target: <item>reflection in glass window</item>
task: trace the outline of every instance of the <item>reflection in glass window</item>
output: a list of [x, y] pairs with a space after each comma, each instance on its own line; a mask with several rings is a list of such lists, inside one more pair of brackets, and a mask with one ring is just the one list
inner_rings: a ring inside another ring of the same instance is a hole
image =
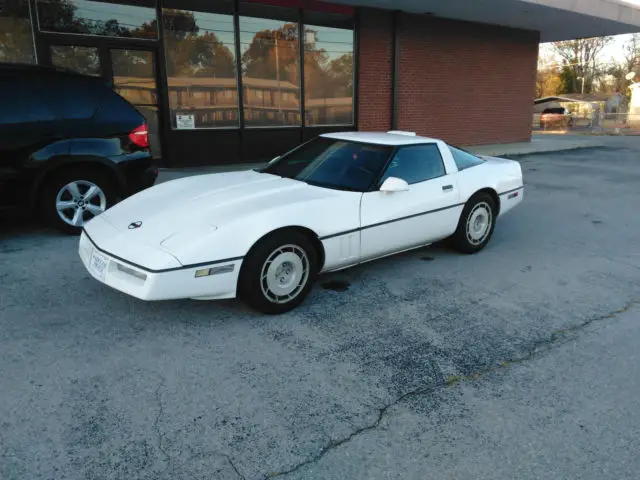
[[112, 62], [114, 90], [134, 105], [157, 105], [156, 92], [156, 83], [155, 79], [153, 55], [151, 51], [122, 49], [112, 49], [110, 53]]
[[228, 127], [237, 127], [239, 122], [238, 113], [238, 103], [234, 41], [233, 15], [187, 11], [171, 9], [163, 9], [164, 43], [167, 67], [170, 113], [172, 127], [182, 129]]
[[305, 86], [305, 125], [353, 125], [353, 57], [354, 43], [352, 30], [320, 26], [305, 26], [304, 42], [305, 46], [304, 58]]
[[21, 63], [36, 63], [34, 48], [33, 35], [29, 12], [29, 5], [27, 0], [4, 0], [0, 5], [4, 4], [0, 11], [0, 62]]
[[121, 49], [110, 50], [113, 73], [114, 90], [131, 103], [146, 119], [149, 131], [149, 137], [151, 153], [156, 158], [161, 157], [161, 151], [157, 102], [157, 96], [154, 61], [154, 56], [152, 52], [143, 50]]
[[94, 47], [57, 45], [51, 46], [51, 60], [53, 65], [62, 68], [68, 69], [86, 75], [101, 76], [100, 62], [98, 49]]
[[40, 30], [56, 32], [121, 37], [151, 39], [157, 38], [157, 22], [154, 8], [128, 5], [89, 0], [37, 0], [38, 19]]
[[299, 61], [298, 28], [296, 23], [242, 16], [239, 18], [242, 68], [244, 120], [246, 126], [297, 126], [301, 124], [299, 81]]

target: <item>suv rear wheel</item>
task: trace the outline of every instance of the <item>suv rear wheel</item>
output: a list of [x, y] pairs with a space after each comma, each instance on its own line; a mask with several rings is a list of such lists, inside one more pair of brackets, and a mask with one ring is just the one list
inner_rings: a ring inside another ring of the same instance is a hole
[[73, 234], [79, 234], [87, 221], [103, 212], [115, 203], [116, 197], [116, 189], [108, 176], [98, 171], [94, 171], [87, 167], [79, 167], [55, 174], [45, 183], [40, 204], [41, 211], [45, 218], [52, 227], [64, 233]]

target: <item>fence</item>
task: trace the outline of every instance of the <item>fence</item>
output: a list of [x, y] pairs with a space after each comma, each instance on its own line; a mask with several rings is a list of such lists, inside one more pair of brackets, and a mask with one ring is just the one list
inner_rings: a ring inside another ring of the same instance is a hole
[[546, 121], [540, 122], [541, 114], [538, 113], [533, 115], [532, 129], [537, 132], [547, 132], [604, 133], [627, 134], [640, 134], [640, 114], [618, 113], [576, 113], [569, 116], [560, 116], [549, 118], [545, 118]]

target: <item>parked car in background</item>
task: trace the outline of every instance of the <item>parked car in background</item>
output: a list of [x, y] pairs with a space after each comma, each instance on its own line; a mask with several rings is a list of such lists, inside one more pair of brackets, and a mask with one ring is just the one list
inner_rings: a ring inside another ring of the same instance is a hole
[[64, 232], [79, 234], [87, 221], [103, 212], [118, 201], [155, 183], [158, 171], [153, 162], [149, 147], [148, 131], [145, 119], [135, 108], [100, 79], [48, 67], [26, 65], [0, 64], [0, 209], [17, 209], [40, 213], [49, 224]]
[[556, 128], [560, 129], [571, 128], [573, 125], [573, 118], [569, 111], [563, 107], [559, 107], [557, 108], [548, 108], [544, 109], [540, 117], [540, 127], [543, 129]]

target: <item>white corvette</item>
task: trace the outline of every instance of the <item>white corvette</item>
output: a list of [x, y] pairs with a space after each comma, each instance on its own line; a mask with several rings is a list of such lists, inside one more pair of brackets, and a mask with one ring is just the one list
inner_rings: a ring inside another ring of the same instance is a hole
[[78, 254], [92, 276], [109, 286], [143, 300], [240, 298], [257, 311], [280, 314], [302, 303], [318, 273], [334, 271], [448, 238], [460, 252], [473, 253], [483, 248], [492, 236], [496, 219], [521, 202], [524, 188], [520, 164], [512, 160], [476, 156], [438, 140], [417, 136], [409, 132], [368, 133], [351, 132], [322, 135], [296, 148], [257, 170], [199, 175], [158, 184], [122, 201], [87, 223], [81, 235]]

